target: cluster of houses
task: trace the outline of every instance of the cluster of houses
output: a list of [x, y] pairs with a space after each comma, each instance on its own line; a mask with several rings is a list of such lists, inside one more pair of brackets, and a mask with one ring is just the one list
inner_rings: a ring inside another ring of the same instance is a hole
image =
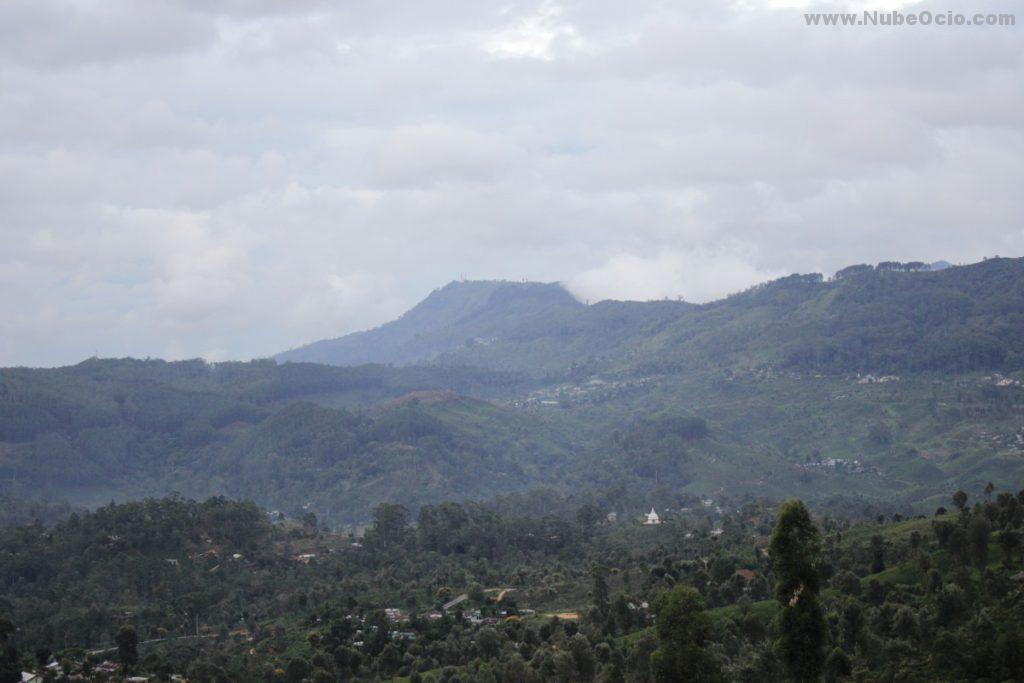
[[877, 376], [872, 374], [859, 375], [858, 373], [856, 381], [857, 384], [870, 384], [895, 382], [900, 380], [900, 376], [890, 375]]
[[567, 402], [577, 405], [596, 404], [620, 396], [624, 393], [649, 384], [656, 379], [652, 377], [645, 377], [622, 380], [608, 380], [597, 377], [592, 377], [586, 381], [578, 384], [567, 384], [535, 391], [523, 399], [514, 401], [511, 405], [522, 408], [555, 407]]
[[[469, 600], [469, 593], [463, 593], [446, 602], [441, 607], [418, 615], [419, 619], [428, 622], [433, 622], [445, 618], [446, 614], [455, 616], [476, 627], [496, 626], [505, 621], [514, 620], [535, 614], [535, 610], [493, 607], [485, 611], [478, 608], [463, 610], [461, 606]], [[414, 620], [408, 611], [397, 607], [384, 607], [383, 612], [388, 623], [391, 640], [415, 641], [418, 636], [412, 625]], [[367, 635], [376, 631], [377, 627], [371, 624], [367, 626], [365, 617], [350, 615], [349, 619], [356, 621], [361, 625], [354, 633], [352, 645], [356, 647], [363, 646]], [[514, 589], [490, 589], [490, 592], [498, 591], [494, 602], [499, 605], [503, 602], [503, 597]]]
[[872, 469], [863, 464], [860, 460], [849, 460], [837, 458], [829, 458], [822, 460], [809, 462], [798, 464], [799, 468], [807, 470], [831, 471], [853, 473], [866, 473]]
[[995, 373], [994, 375], [984, 377], [983, 380], [991, 382], [996, 386], [1001, 387], [1020, 386], [1022, 385], [1021, 381], [1010, 377], [1007, 377], [999, 373]]
[[[148, 683], [157, 679], [149, 676], [132, 676], [122, 677], [123, 673], [121, 665], [117, 662], [110, 660], [105, 660], [94, 665], [87, 670], [79, 663], [66, 660], [63, 664], [53, 660], [40, 671], [21, 672], [21, 683], [42, 683], [58, 679], [70, 681], [96, 681], [115, 680], [130, 683]], [[179, 674], [171, 674], [169, 681], [173, 683], [186, 683], [186, 678]]]

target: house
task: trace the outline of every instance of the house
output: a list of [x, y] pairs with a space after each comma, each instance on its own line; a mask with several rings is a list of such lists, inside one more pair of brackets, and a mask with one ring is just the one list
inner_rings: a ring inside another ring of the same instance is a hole
[[42, 683], [43, 677], [39, 674], [34, 673], [30, 672], [21, 672], [21, 683]]
[[646, 519], [644, 522], [645, 525], [657, 525], [661, 523], [659, 515], [655, 511], [653, 507], [652, 507], [650, 512], [646, 514]]
[[756, 578], [756, 574], [753, 570], [747, 569], [737, 569], [734, 573], [734, 575], [738, 576], [748, 583]]
[[393, 624], [409, 622], [408, 615], [401, 609], [391, 607], [393, 608], [385, 608], [384, 611], [386, 617], [389, 622]]
[[106, 674], [109, 676], [114, 674], [119, 670], [120, 666], [118, 663], [110, 660], [106, 660], [94, 666], [94, 672]]

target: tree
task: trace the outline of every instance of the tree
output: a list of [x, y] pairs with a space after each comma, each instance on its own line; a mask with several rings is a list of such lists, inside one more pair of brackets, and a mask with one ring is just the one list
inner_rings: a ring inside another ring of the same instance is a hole
[[878, 573], [884, 571], [885, 567], [884, 554], [884, 540], [881, 535], [876, 534], [871, 537], [872, 553], [873, 557], [871, 569], [872, 573]]
[[14, 624], [4, 617], [0, 617], [0, 683], [19, 683], [22, 679], [19, 652], [9, 641], [9, 637], [15, 630]]
[[601, 512], [601, 510], [591, 503], [585, 503], [576, 510], [576, 519], [581, 528], [589, 531], [601, 521], [604, 517]]
[[497, 657], [500, 652], [503, 638], [492, 628], [482, 628], [477, 634], [477, 644], [482, 657], [486, 659], [492, 659]]
[[826, 660], [825, 667], [826, 680], [831, 681], [837, 681], [852, 674], [852, 666], [848, 656], [842, 649], [837, 647], [833, 649]]
[[910, 535], [909, 540], [911, 549], [916, 553], [920, 548], [922, 540], [922, 537], [919, 531], [913, 530]]
[[963, 515], [968, 499], [967, 494], [963, 490], [959, 490], [954, 493], [952, 499], [954, 504]]
[[582, 633], [578, 633], [569, 639], [566, 649], [571, 656], [577, 680], [586, 682], [593, 681], [597, 667], [597, 663], [591, 646], [587, 638]]
[[138, 662], [138, 652], [137, 647], [138, 641], [136, 632], [133, 626], [129, 625], [124, 625], [119, 630], [115, 639], [117, 646], [119, 660], [126, 671], [130, 670]]
[[970, 545], [972, 557], [976, 565], [980, 570], [984, 569], [988, 561], [988, 548], [990, 532], [989, 524], [983, 516], [977, 515], [972, 518], [968, 528], [968, 538]]
[[287, 681], [290, 683], [301, 683], [308, 675], [310, 671], [309, 663], [304, 659], [296, 657], [291, 659], [287, 665], [286, 671]]
[[403, 505], [386, 503], [377, 506], [374, 510], [374, 523], [373, 530], [375, 538], [385, 547], [392, 547], [399, 544], [405, 538], [409, 516], [408, 510]]
[[596, 564], [592, 569], [593, 588], [592, 590], [594, 605], [603, 618], [609, 614], [610, 604], [609, 590], [607, 580], [608, 568]]
[[780, 506], [776, 524], [771, 535], [769, 548], [773, 568], [777, 577], [776, 596], [782, 607], [779, 617], [779, 636], [775, 646], [780, 658], [796, 681], [816, 681], [822, 672], [825, 658], [826, 625], [822, 609], [818, 601], [819, 581], [817, 565], [820, 548], [819, 534], [804, 504], [798, 500], [788, 500]]
[[725, 680], [719, 664], [705, 646], [711, 635], [711, 622], [704, 610], [704, 605], [699, 593], [691, 587], [677, 584], [671, 591], [661, 594], [654, 605], [657, 618], [658, 647], [651, 655], [651, 667], [655, 682], [673, 682], [683, 680], [706, 681], [711, 682]]
[[1017, 531], [1009, 529], [1002, 531], [999, 535], [999, 542], [1004, 554], [1004, 566], [1009, 569], [1013, 568], [1015, 563], [1017, 554], [1021, 545], [1021, 534]]

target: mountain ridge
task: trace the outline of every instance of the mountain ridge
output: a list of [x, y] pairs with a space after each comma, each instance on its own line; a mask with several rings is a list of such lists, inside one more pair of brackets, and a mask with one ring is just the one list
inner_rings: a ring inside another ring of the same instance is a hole
[[[864, 264], [846, 267], [827, 280], [820, 273], [796, 274], [770, 281], [704, 305], [677, 301], [636, 302], [607, 300], [584, 306], [558, 284], [481, 282], [450, 284], [436, 291], [401, 317], [376, 329], [316, 343], [276, 356], [279, 363], [299, 360], [337, 365], [371, 362], [401, 365], [423, 363], [473, 366], [542, 376], [569, 372], [674, 371], [727, 364], [736, 367], [770, 365], [836, 372], [860, 372], [933, 369], [955, 371], [1024, 367], [1024, 352], [1013, 339], [1024, 334], [1024, 259], [997, 258], [963, 266], [886, 261], [874, 266]], [[465, 293], [475, 294], [468, 306]]]

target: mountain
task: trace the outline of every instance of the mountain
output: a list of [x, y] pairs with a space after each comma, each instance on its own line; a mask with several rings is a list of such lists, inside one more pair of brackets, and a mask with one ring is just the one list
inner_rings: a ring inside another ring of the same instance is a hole
[[470, 282], [453, 282], [433, 293], [398, 319], [375, 329], [315, 343], [279, 354], [276, 360], [346, 365], [377, 363], [403, 365], [432, 360], [446, 353], [475, 345], [485, 345], [525, 328], [552, 324], [561, 317], [584, 307], [558, 284], [518, 283], [499, 281], [474, 281]]
[[401, 319], [372, 331], [324, 344], [355, 357], [375, 350], [397, 365], [327, 365], [299, 362], [208, 363], [93, 359], [65, 369], [0, 369], [0, 504], [18, 506], [18, 500], [63, 501], [83, 505], [177, 491], [187, 496], [230, 495], [295, 514], [308, 509], [332, 523], [362, 522], [384, 500], [416, 507], [444, 500], [477, 500], [540, 487], [569, 495], [622, 488], [639, 501], [666, 491], [822, 499], [839, 494], [927, 509], [953, 490], [1019, 482], [1024, 473], [1024, 260], [994, 259], [937, 271], [891, 264], [846, 268], [829, 281], [815, 274], [789, 276], [712, 303], [604, 301], [585, 307], [557, 285], [458, 282], [439, 290]]
[[850, 266], [827, 281], [819, 274], [792, 275], [703, 306], [673, 301], [641, 302], [604, 301], [584, 307], [557, 284], [453, 283], [435, 292], [398, 320], [371, 331], [317, 343], [277, 356], [279, 361], [303, 360], [338, 365], [378, 362], [402, 364], [431, 362], [527, 373], [540, 377], [578, 377], [611, 372], [636, 374], [692, 371], [712, 367], [744, 368], [773, 367], [836, 373], [1003, 370], [1024, 369], [1024, 259], [997, 258], [971, 265], [930, 270], [924, 263]]

